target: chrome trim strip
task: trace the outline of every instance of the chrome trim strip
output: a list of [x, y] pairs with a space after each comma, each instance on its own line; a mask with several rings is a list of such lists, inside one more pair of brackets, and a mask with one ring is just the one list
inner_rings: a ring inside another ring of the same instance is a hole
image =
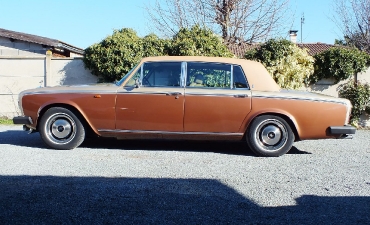
[[275, 99], [292, 100], [301, 100], [310, 101], [321, 102], [338, 103], [345, 105], [348, 105], [345, 102], [338, 100], [321, 99], [317, 98], [305, 98], [286, 96], [271, 96], [253, 95], [252, 93], [252, 97], [255, 98], [260, 98]]
[[238, 94], [235, 93], [225, 94], [214, 93], [216, 94], [208, 93], [199, 93], [195, 92], [191, 93], [192, 92], [186, 92], [185, 96], [186, 95], [202, 96], [209, 96], [224, 97], [233, 97]]
[[182, 95], [182, 89], [180, 89], [180, 90], [176, 92], [177, 91], [172, 91], [164, 92], [166, 91], [160, 92], [150, 91], [144, 92], [146, 91], [137, 92], [139, 91], [131, 92], [128, 91], [124, 92], [119, 92], [116, 94], [149, 94], [166, 95]]
[[110, 90], [77, 90], [79, 91], [73, 90], [47, 90], [43, 91], [39, 90], [41, 91], [28, 92], [24, 92], [23, 95], [23, 96], [27, 95], [46, 94], [90, 94], [88, 93], [95, 94], [102, 94], [100, 93], [107, 94], [117, 94], [117, 92], [115, 89], [114, 91]]
[[242, 136], [245, 134], [241, 133], [230, 133], [212, 132], [180, 132], [162, 131], [154, 131], [136, 130], [120, 130], [102, 129], [101, 129], [97, 131], [102, 132], [121, 133], [128, 133], [147, 134], [166, 134], [185, 135], [212, 135], [229, 136], [233, 136], [237, 135]]

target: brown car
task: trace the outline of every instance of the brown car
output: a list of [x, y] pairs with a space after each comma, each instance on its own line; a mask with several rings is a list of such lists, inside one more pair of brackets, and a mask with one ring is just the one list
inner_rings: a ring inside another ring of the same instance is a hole
[[290, 150], [294, 141], [330, 138], [350, 138], [356, 129], [347, 125], [352, 105], [348, 100], [306, 92], [281, 90], [265, 69], [263, 65], [257, 62], [240, 59], [205, 57], [178, 57], [166, 56], [145, 58], [117, 83], [76, 86], [64, 86], [41, 88], [23, 91], [19, 96], [19, 104], [23, 115], [13, 119], [15, 124], [24, 124], [24, 130], [40, 132], [42, 138], [47, 145], [56, 149], [72, 149], [77, 147], [83, 142], [86, 135], [91, 132], [103, 137], [115, 137], [119, 139], [152, 139], [233, 140], [247, 141], [249, 146], [257, 155], [268, 156], [281, 156]]

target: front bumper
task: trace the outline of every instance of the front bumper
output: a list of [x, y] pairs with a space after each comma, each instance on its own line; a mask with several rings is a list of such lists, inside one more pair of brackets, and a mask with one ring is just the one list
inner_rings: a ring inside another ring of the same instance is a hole
[[29, 125], [33, 124], [32, 118], [28, 116], [18, 116], [13, 118], [13, 123], [16, 124], [20, 124]]
[[357, 133], [356, 132], [356, 128], [348, 125], [346, 126], [333, 126], [329, 127], [329, 134], [335, 136], [339, 137], [337, 138], [347, 139], [351, 139], [353, 134]]

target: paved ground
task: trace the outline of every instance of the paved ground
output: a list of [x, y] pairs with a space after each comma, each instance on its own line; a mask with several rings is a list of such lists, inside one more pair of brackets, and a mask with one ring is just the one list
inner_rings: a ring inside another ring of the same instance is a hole
[[370, 224], [370, 131], [358, 131], [354, 140], [330, 140], [297, 142], [290, 153], [278, 158], [265, 158], [255, 157], [242, 143], [166, 141], [118, 141], [111, 139], [91, 140], [72, 151], [59, 151], [47, 149], [37, 133], [28, 135], [22, 131], [20, 126], [0, 126], [0, 224], [104, 224], [109, 223], [132, 224], [323, 224]]

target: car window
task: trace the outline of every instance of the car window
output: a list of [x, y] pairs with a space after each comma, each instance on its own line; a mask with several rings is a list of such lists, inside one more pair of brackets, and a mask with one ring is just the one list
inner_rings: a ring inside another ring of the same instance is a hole
[[249, 89], [249, 86], [246, 80], [245, 74], [243, 72], [242, 68], [239, 66], [235, 66], [234, 64], [233, 69], [233, 87], [236, 88], [244, 88]]
[[193, 62], [187, 64], [187, 86], [189, 87], [224, 88], [230, 88], [231, 76], [231, 65], [226, 64], [212, 63], [191, 63]]
[[125, 85], [127, 87], [137, 86], [135, 85], [139, 82], [141, 74], [141, 69], [142, 68], [138, 69], [135, 73], [128, 81]]
[[149, 62], [144, 64], [143, 68], [142, 83], [143, 86], [154, 87], [160, 87], [167, 86], [180, 87], [181, 67], [181, 62]]

